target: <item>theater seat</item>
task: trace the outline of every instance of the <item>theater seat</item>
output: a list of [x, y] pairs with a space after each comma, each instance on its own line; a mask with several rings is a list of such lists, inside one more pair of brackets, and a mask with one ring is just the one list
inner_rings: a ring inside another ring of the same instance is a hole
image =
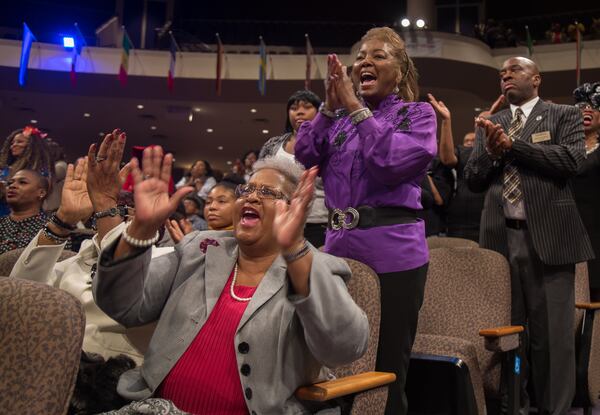
[[523, 327], [510, 327], [510, 310], [511, 298], [509, 265], [506, 259], [496, 252], [479, 248], [439, 248], [431, 250], [424, 302], [421, 311], [407, 379], [407, 394], [409, 405], [409, 413], [439, 413], [443, 394], [447, 400], [443, 409], [449, 413], [464, 415], [488, 413], [488, 403], [499, 403], [502, 368], [509, 381], [508, 394], [509, 414], [514, 412], [518, 404], [518, 370], [520, 338]]
[[429, 249], [442, 248], [465, 247], [471, 247], [476, 248], [480, 246], [477, 243], [471, 240], [462, 238], [452, 237], [445, 237], [431, 236], [427, 238], [427, 242]]
[[357, 304], [367, 314], [370, 329], [368, 347], [366, 353], [359, 359], [350, 364], [333, 369], [337, 379], [332, 381], [307, 386], [299, 389], [296, 394], [298, 399], [323, 402], [333, 400], [341, 405], [343, 414], [361, 415], [368, 414], [373, 415], [384, 414], [387, 400], [388, 390], [386, 385], [395, 381], [395, 373], [374, 372], [378, 344], [380, 319], [381, 313], [379, 280], [377, 274], [369, 267], [355, 260], [345, 259], [352, 271], [352, 277], [348, 284], [349, 292]]
[[57, 415], [66, 414], [75, 383], [79, 364], [85, 325], [85, 316], [80, 302], [68, 293], [46, 285], [23, 280], [0, 277], [0, 412], [4, 414]]
[[[0, 276], [9, 276], [15, 264], [21, 255], [25, 248], [19, 248], [0, 254]], [[58, 260], [58, 262], [62, 261], [76, 255], [76, 253], [72, 251], [68, 250], [63, 250]]]

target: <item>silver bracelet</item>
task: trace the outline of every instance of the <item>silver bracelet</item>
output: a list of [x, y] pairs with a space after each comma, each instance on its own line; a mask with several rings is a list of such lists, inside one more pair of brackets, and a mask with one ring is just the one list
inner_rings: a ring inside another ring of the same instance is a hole
[[305, 238], [302, 248], [301, 248], [296, 252], [289, 254], [284, 254], [282, 255], [284, 259], [287, 263], [290, 263], [297, 260], [303, 257], [309, 253], [310, 249], [310, 247], [306, 239]]
[[319, 108], [319, 112], [331, 119], [335, 119], [336, 118], [336, 114], [335, 112], [328, 109], [327, 110], [326, 106], [324, 102], [322, 102]]
[[356, 125], [365, 120], [373, 116], [372, 111], [368, 108], [362, 108], [362, 109], [355, 111], [351, 114], [350, 114], [352, 125]]
[[150, 239], [142, 240], [135, 238], [131, 237], [127, 232], [127, 231], [131, 223], [130, 221], [125, 227], [122, 233], [122, 237], [126, 243], [136, 248], [145, 248], [149, 247], [153, 245], [158, 241], [159, 237], [159, 233], [157, 230], [154, 237]]

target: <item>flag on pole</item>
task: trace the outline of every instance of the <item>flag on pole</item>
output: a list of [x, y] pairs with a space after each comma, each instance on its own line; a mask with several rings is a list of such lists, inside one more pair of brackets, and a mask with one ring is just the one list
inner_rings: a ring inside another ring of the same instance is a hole
[[575, 22], [576, 38], [576, 85], [579, 86], [581, 79], [581, 70], [582, 50], [582, 43], [580, 25], [578, 22]]
[[170, 39], [171, 40], [170, 45], [170, 63], [168, 73], [167, 82], [167, 86], [169, 91], [173, 91], [174, 87], [174, 81], [177, 53], [179, 49], [175, 39], [171, 31], [169, 31]]
[[72, 86], [75, 87], [77, 82], [76, 73], [76, 66], [78, 58], [81, 54], [83, 47], [87, 45], [85, 39], [78, 26], [78, 23], [74, 23], [75, 28], [74, 45], [71, 65], [70, 78]]
[[310, 39], [308, 34], [305, 34], [306, 42], [306, 67], [305, 88], [306, 90], [310, 90], [311, 79], [312, 65], [312, 61], [313, 49], [311, 44]]
[[266, 93], [267, 64], [267, 59], [266, 46], [262, 37], [260, 35], [259, 56], [259, 70], [258, 87], [260, 95], [264, 96]]
[[29, 59], [30, 52], [32, 43], [37, 40], [25, 22], [23, 22], [23, 38], [21, 54], [20, 61], [19, 78], [19, 84], [22, 88], [25, 85], [27, 76], [27, 70]]
[[128, 66], [130, 51], [133, 47], [132, 43], [124, 27], [122, 29], [123, 34], [122, 41], [122, 53], [121, 62], [119, 70], [118, 78], [122, 86], [125, 86], [127, 82], [128, 72]]
[[222, 67], [224, 51], [223, 45], [220, 38], [219, 33], [216, 33], [217, 45], [217, 52], [216, 75], [216, 92], [217, 96], [221, 96], [222, 79], [221, 75], [222, 71]]
[[533, 54], [533, 43], [532, 39], [528, 25], [525, 26], [526, 34], [526, 39], [529, 57], [531, 57]]

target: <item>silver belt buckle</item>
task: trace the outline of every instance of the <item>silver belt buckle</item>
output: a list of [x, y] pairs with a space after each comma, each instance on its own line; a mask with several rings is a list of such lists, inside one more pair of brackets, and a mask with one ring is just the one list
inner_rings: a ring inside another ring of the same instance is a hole
[[[333, 210], [331, 222], [331, 227], [333, 230], [348, 229], [353, 229], [357, 227], [359, 221], [360, 215], [358, 211], [351, 207], [349, 207], [343, 210], [337, 208]], [[353, 218], [347, 223], [346, 219], [349, 214]]]

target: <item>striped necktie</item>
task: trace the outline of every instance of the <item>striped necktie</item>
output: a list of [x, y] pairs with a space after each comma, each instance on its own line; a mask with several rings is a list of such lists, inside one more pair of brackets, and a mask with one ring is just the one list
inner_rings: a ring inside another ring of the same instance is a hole
[[[507, 161], [504, 167], [503, 188], [503, 197], [510, 203], [514, 205], [521, 201], [523, 196], [521, 188], [521, 183], [518, 170], [514, 163], [514, 158], [510, 157]], [[519, 139], [524, 124], [522, 117], [524, 115], [522, 109], [517, 107], [509, 129], [508, 136], [512, 141]]]

